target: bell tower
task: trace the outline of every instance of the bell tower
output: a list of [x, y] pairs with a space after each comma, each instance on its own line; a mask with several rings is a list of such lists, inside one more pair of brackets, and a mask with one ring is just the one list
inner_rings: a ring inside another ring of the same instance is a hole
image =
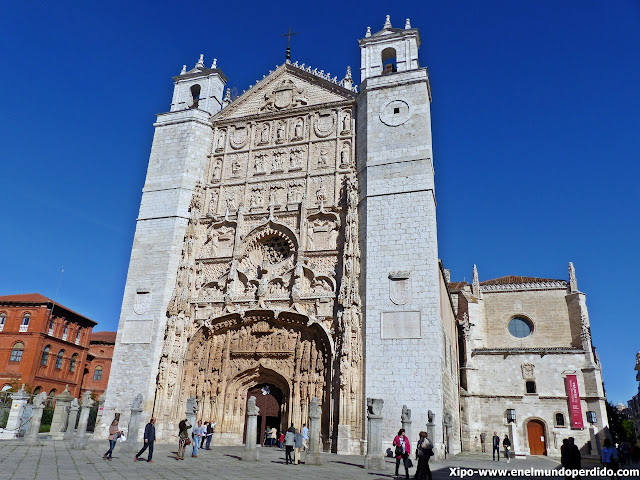
[[[389, 446], [399, 427], [403, 404], [412, 410], [414, 430], [411, 439], [427, 424], [429, 410], [436, 414], [435, 422], [443, 423], [443, 398], [448, 388], [442, 381], [448, 373], [443, 361], [445, 338], [441, 309], [441, 277], [438, 257], [430, 108], [430, 88], [428, 70], [419, 66], [418, 55], [420, 36], [407, 19], [403, 28], [393, 28], [388, 15], [383, 29], [373, 35], [368, 28], [365, 38], [359, 40], [361, 52], [361, 82], [357, 113], [358, 171], [360, 190], [360, 238], [363, 255], [361, 280], [364, 301], [365, 381], [365, 397], [384, 399], [383, 444]], [[443, 439], [433, 438], [437, 446]]]
[[174, 289], [186, 231], [189, 219], [189, 210], [198, 182], [202, 181], [208, 157], [212, 149], [213, 135], [211, 116], [221, 110], [223, 89], [227, 79], [214, 63], [211, 68], [206, 68], [202, 54], [195, 67], [187, 72], [185, 66], [174, 80], [175, 86], [170, 111], [158, 115], [136, 227], [123, 299], [102, 421], [109, 423], [119, 413], [121, 426], [127, 424], [133, 399], [138, 394], [143, 395], [142, 416], [145, 423], [152, 416], [158, 370], [167, 319], [167, 307]]

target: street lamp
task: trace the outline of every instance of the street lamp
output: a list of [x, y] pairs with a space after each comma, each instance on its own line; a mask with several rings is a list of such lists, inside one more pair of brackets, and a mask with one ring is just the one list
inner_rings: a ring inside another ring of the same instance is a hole
[[515, 409], [510, 409], [507, 409], [506, 414], [508, 424], [509, 423], [515, 423], [516, 421], [516, 414]]
[[586, 414], [587, 421], [592, 425], [596, 423], [597, 423], [597, 416], [596, 412], [592, 411], [587, 411]]

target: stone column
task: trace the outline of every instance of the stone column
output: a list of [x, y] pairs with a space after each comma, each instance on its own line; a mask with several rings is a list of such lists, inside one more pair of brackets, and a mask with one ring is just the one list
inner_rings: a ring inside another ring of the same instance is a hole
[[73, 397], [68, 390], [68, 384], [64, 391], [55, 397], [56, 403], [51, 425], [50, 434], [54, 440], [62, 439], [69, 412], [69, 406], [73, 398]]
[[69, 412], [66, 429], [63, 436], [63, 440], [72, 440], [75, 435], [75, 429], [79, 407], [78, 399], [74, 398], [70, 403]]
[[367, 453], [364, 460], [364, 467], [368, 470], [384, 470], [384, 461], [382, 443], [382, 410], [384, 402], [383, 399], [379, 399], [367, 398], [368, 416], [368, 434]]
[[[510, 422], [507, 426], [508, 431], [508, 435], [511, 442], [511, 454], [514, 458], [517, 456], [526, 456], [525, 452], [520, 451], [519, 441], [517, 433], [517, 426], [515, 422]], [[504, 448], [501, 443], [501, 455], [504, 455]]]
[[435, 427], [436, 429], [435, 420], [435, 414], [430, 410], [428, 410], [428, 423], [426, 424], [428, 437], [434, 445], [435, 447], [436, 437], [436, 432]]
[[40, 440], [38, 436], [43, 412], [45, 406], [44, 403], [47, 399], [48, 395], [44, 392], [42, 392], [36, 396], [33, 401], [33, 413], [30, 422], [28, 432], [24, 439], [24, 443], [27, 445], [37, 445], [41, 444]]
[[401, 419], [402, 427], [405, 431], [405, 435], [409, 438], [411, 444], [418, 443], [412, 436], [411, 427], [412, 422], [411, 417], [411, 411], [405, 404], [402, 407]]
[[85, 449], [87, 442], [86, 432], [89, 414], [91, 408], [95, 402], [91, 398], [91, 393], [88, 389], [82, 396], [82, 399], [80, 417], [77, 430], [71, 444], [71, 449]]
[[140, 447], [140, 443], [139, 439], [140, 433], [140, 422], [141, 418], [143, 397], [139, 392], [134, 398], [130, 412], [131, 412], [125, 441], [121, 447], [123, 451], [128, 452], [137, 451]]
[[600, 457], [602, 453], [601, 450], [601, 445], [598, 437], [595, 431], [595, 428], [592, 423], [589, 428], [590, 437], [591, 451], [591, 455]]
[[12, 404], [7, 423], [5, 429], [8, 430], [15, 431], [17, 438], [20, 424], [23, 413], [29, 399], [29, 396], [24, 389], [24, 383], [19, 391], [11, 395], [12, 400]]
[[320, 449], [320, 425], [321, 411], [319, 406], [317, 397], [313, 397], [310, 403], [309, 416], [309, 449], [305, 459], [305, 464], [315, 465], [319, 465], [322, 463]]
[[259, 409], [256, 405], [256, 396], [251, 396], [248, 401], [247, 406], [246, 442], [241, 457], [242, 461], [257, 461], [259, 457], [256, 443], [257, 431], [257, 416], [259, 412]]
[[[187, 400], [187, 404], [186, 408], [185, 417], [190, 425], [193, 427], [197, 424], [196, 423], [198, 408], [195, 397], [189, 397]], [[192, 427], [188, 431], [189, 438], [191, 438]]]
[[106, 391], [99, 396], [97, 400], [98, 402], [98, 410], [95, 423], [96, 427], [100, 425], [103, 412], [104, 408], [104, 404], [106, 396]]

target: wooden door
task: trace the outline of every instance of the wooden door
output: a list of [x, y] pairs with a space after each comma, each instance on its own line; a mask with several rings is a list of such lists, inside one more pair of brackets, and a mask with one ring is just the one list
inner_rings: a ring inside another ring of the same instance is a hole
[[538, 421], [532, 420], [527, 424], [528, 439], [530, 455], [546, 455], [546, 447], [544, 433], [544, 426]]

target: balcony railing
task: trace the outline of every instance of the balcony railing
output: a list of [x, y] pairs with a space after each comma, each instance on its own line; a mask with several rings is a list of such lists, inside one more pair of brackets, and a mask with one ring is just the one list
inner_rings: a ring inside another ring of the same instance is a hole
[[62, 340], [65, 341], [67, 340], [67, 333], [64, 333], [62, 337]]
[[4, 327], [4, 324], [0, 324], [0, 331], [3, 331]]
[[22, 332], [27, 332], [28, 330], [28, 325], [20, 325], [19, 330], [19, 332], [24, 333]]
[[51, 328], [48, 331], [48, 335], [53, 336], [54, 332], [54, 330], [55, 329]]
[[75, 344], [78, 345], [79, 345], [80, 341], [80, 339], [78, 335], [75, 340]]

